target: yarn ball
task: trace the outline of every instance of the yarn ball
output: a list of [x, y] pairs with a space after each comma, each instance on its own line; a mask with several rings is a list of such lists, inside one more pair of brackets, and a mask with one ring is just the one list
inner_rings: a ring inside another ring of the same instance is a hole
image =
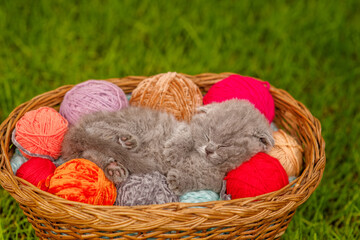
[[66, 93], [60, 107], [59, 113], [67, 119], [70, 124], [76, 123], [83, 115], [95, 112], [101, 111], [105, 111], [109, 112], [116, 111], [128, 106], [128, 101], [126, 96], [122, 89], [116, 85], [110, 82], [103, 80], [88, 80], [76, 85], [70, 90]]
[[126, 93], [126, 97], [129, 102], [131, 98], [131, 93], [127, 94]]
[[18, 148], [16, 148], [14, 153], [10, 161], [11, 166], [14, 174], [16, 175], [17, 171], [20, 167], [23, 164], [27, 161], [29, 160], [23, 156]]
[[149, 205], [152, 204], [160, 204], [172, 202], [178, 202], [179, 198], [169, 189], [167, 184], [166, 177], [158, 172], [154, 172], [146, 174], [133, 174], [128, 177], [128, 179], [121, 183], [118, 189], [118, 194], [117, 199], [115, 205], [124, 206]]
[[209, 104], [213, 102], [220, 102], [235, 98], [240, 99], [247, 100], [253, 104], [268, 120], [270, 124], [274, 118], [275, 114], [275, 107], [273, 98], [269, 90], [271, 85], [267, 82], [265, 82], [249, 77], [237, 75], [232, 75], [212, 85], [203, 99], [204, 105]]
[[290, 176], [288, 180], [289, 180], [289, 183], [294, 182], [292, 181], [296, 180], [296, 177], [294, 176]]
[[297, 142], [294, 138], [282, 130], [277, 130], [279, 131], [273, 132], [273, 136], [275, 141], [275, 146], [267, 153], [271, 156], [278, 159], [284, 168], [288, 176], [299, 176], [302, 166], [303, 161], [302, 158], [303, 154], [303, 150], [301, 146]]
[[190, 121], [192, 116], [196, 111], [197, 107], [202, 105], [202, 94], [199, 88], [192, 80], [181, 74], [174, 72], [169, 72], [167, 73], [162, 73], [146, 79], [140, 82], [137, 87], [132, 93], [132, 96], [130, 100], [130, 105], [143, 106], [148, 107], [153, 109], [160, 110], [173, 114], [178, 120]]
[[227, 193], [231, 195], [232, 199], [242, 198], [249, 197], [253, 197], [278, 190], [285, 186], [289, 183], [287, 174], [283, 168], [278, 160], [265, 153], [261, 152], [254, 156], [249, 160], [243, 163], [237, 168], [232, 170], [227, 174], [225, 178], [227, 186]]
[[56, 169], [53, 175], [50, 175], [46, 180], [39, 182], [38, 187], [43, 190], [68, 200], [98, 205], [113, 205], [116, 198], [116, 188], [112, 182], [107, 179], [102, 169], [101, 169], [94, 163], [85, 159], [73, 159], [63, 164]]
[[39, 109], [30, 111], [20, 118], [16, 125], [12, 138], [14, 145], [19, 148], [21, 152], [26, 158], [35, 157], [47, 158], [51, 160], [57, 159], [61, 154], [61, 147], [64, 136], [68, 128], [68, 121], [60, 115], [55, 109], [48, 107], [40, 107]]
[[215, 201], [220, 200], [220, 198], [219, 194], [209, 190], [199, 190], [201, 191], [188, 192], [180, 196], [180, 202], [189, 203], [199, 203], [211, 201]]
[[49, 175], [53, 174], [56, 168], [56, 167], [53, 162], [48, 159], [36, 157], [32, 157], [27, 161], [23, 164], [20, 167], [17, 171], [16, 176], [17, 176], [27, 181], [36, 186], [37, 186], [39, 182], [46, 179]]
[[273, 131], [278, 131], [279, 130], [277, 126], [273, 121], [270, 125], [270, 127], [271, 127]]

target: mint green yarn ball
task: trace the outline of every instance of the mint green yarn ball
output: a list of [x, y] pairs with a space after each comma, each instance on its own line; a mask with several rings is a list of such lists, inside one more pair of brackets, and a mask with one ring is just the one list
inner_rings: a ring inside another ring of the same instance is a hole
[[219, 194], [209, 190], [201, 190], [199, 191], [193, 192], [189, 192], [181, 196], [180, 197], [180, 202], [189, 203], [199, 203], [211, 201], [215, 201], [220, 200]]

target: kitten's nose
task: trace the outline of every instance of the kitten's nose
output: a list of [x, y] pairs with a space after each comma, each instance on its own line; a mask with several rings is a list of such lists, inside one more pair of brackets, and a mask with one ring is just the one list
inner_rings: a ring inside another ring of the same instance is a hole
[[210, 147], [206, 147], [205, 149], [206, 155], [210, 155], [210, 154], [214, 153], [214, 150], [209, 148]]

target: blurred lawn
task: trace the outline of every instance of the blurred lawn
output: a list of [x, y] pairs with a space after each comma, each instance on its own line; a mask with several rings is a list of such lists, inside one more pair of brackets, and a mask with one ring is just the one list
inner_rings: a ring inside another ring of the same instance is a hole
[[[276, 87], [285, 89], [294, 97], [305, 104], [316, 117], [320, 119], [326, 144], [327, 166], [321, 184], [307, 202], [299, 207], [282, 239], [360, 239], [360, 140], [360, 116], [359, 112], [360, 94], [360, 23], [360, 1], [253, 1], [249, 0], [235, 1], [120, 1], [114, 0], [100, 1], [23, 1], [0, 1], [0, 121], [4, 120], [14, 107], [41, 93], [54, 89], [65, 84], [74, 84], [89, 79], [102, 79], [132, 75], [150, 75], [170, 71], [174, 71], [195, 74], [206, 72], [234, 72], [267, 80]], [[0, 239], [34, 239], [34, 232], [16, 203], [5, 190], [0, 189]]]

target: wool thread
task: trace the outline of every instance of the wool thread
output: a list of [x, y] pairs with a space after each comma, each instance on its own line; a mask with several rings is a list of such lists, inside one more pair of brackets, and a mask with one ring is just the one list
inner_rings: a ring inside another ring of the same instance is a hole
[[84, 115], [95, 112], [102, 111], [110, 111], [110, 112], [119, 110], [128, 106], [128, 102], [127, 97], [121, 88], [114, 84], [110, 82], [103, 80], [88, 80], [76, 85], [70, 90], [66, 93], [60, 107], [59, 113], [63, 116], [68, 120], [69, 124], [74, 124]]
[[27, 161], [29, 160], [23, 156], [18, 148], [16, 148], [14, 153], [10, 161], [10, 164], [12, 168], [14, 174], [16, 175], [17, 171], [20, 167], [23, 164]]
[[272, 121], [270, 125], [273, 131], [278, 131], [279, 129], [275, 123], [273, 122]]
[[131, 105], [148, 107], [154, 109], [168, 112], [174, 115], [178, 120], [183, 121], [181, 120], [189, 121], [195, 112], [197, 107], [202, 105], [202, 94], [199, 88], [192, 80], [181, 74], [174, 72], [165, 73], [159, 74], [141, 81], [132, 93], [132, 96], [130, 100]]
[[41, 107], [41, 108], [27, 112], [16, 124], [16, 126], [12, 134], [12, 139], [13, 143], [21, 152], [26, 158], [35, 157], [47, 158], [53, 161], [61, 155], [61, 145], [65, 134], [68, 129], [68, 123], [55, 109], [48, 107]]
[[289, 183], [292, 183], [295, 179], [296, 181], [296, 177], [294, 176], [290, 176], [289, 179]]
[[56, 167], [53, 162], [48, 159], [35, 157], [32, 157], [27, 161], [23, 164], [20, 167], [17, 171], [16, 176], [17, 176], [27, 181], [36, 186], [37, 186], [39, 182], [46, 179], [49, 175], [53, 174], [56, 168]]
[[113, 205], [116, 198], [116, 188], [112, 182], [107, 179], [103, 171], [94, 163], [85, 159], [73, 159], [63, 164], [57, 168], [54, 173], [38, 183], [38, 187], [43, 190], [68, 200], [98, 205]]
[[220, 200], [220, 198], [219, 194], [209, 190], [200, 190], [198, 191], [192, 192], [188, 192], [180, 196], [180, 202], [189, 203], [199, 203], [211, 201], [216, 201]]
[[204, 97], [203, 100], [204, 105], [209, 104], [213, 102], [220, 102], [235, 98], [247, 100], [253, 104], [268, 119], [270, 124], [274, 118], [275, 114], [275, 107], [273, 98], [269, 90], [271, 85], [267, 82], [264, 82], [253, 78], [234, 74], [212, 85]]
[[179, 198], [170, 190], [167, 184], [166, 177], [158, 172], [154, 172], [146, 174], [134, 174], [130, 175], [128, 179], [121, 183], [117, 191], [118, 192], [117, 199], [115, 205], [126, 206], [146, 205], [155, 204], [160, 204], [172, 202], [178, 202]]
[[302, 162], [303, 151], [302, 147], [299, 145], [295, 139], [284, 131], [281, 129], [273, 133], [273, 138], [274, 136], [275, 143], [274, 147], [270, 150], [268, 154], [273, 157], [278, 159], [284, 168], [289, 177], [292, 176], [299, 176], [302, 166], [303, 160]]
[[237, 168], [229, 172], [225, 178], [227, 186], [227, 193], [230, 194], [232, 199], [242, 198], [249, 197], [253, 197], [278, 190], [285, 186], [289, 183], [287, 174], [282, 166], [278, 160], [265, 153], [261, 152], [254, 156], [249, 160], [243, 163]]

